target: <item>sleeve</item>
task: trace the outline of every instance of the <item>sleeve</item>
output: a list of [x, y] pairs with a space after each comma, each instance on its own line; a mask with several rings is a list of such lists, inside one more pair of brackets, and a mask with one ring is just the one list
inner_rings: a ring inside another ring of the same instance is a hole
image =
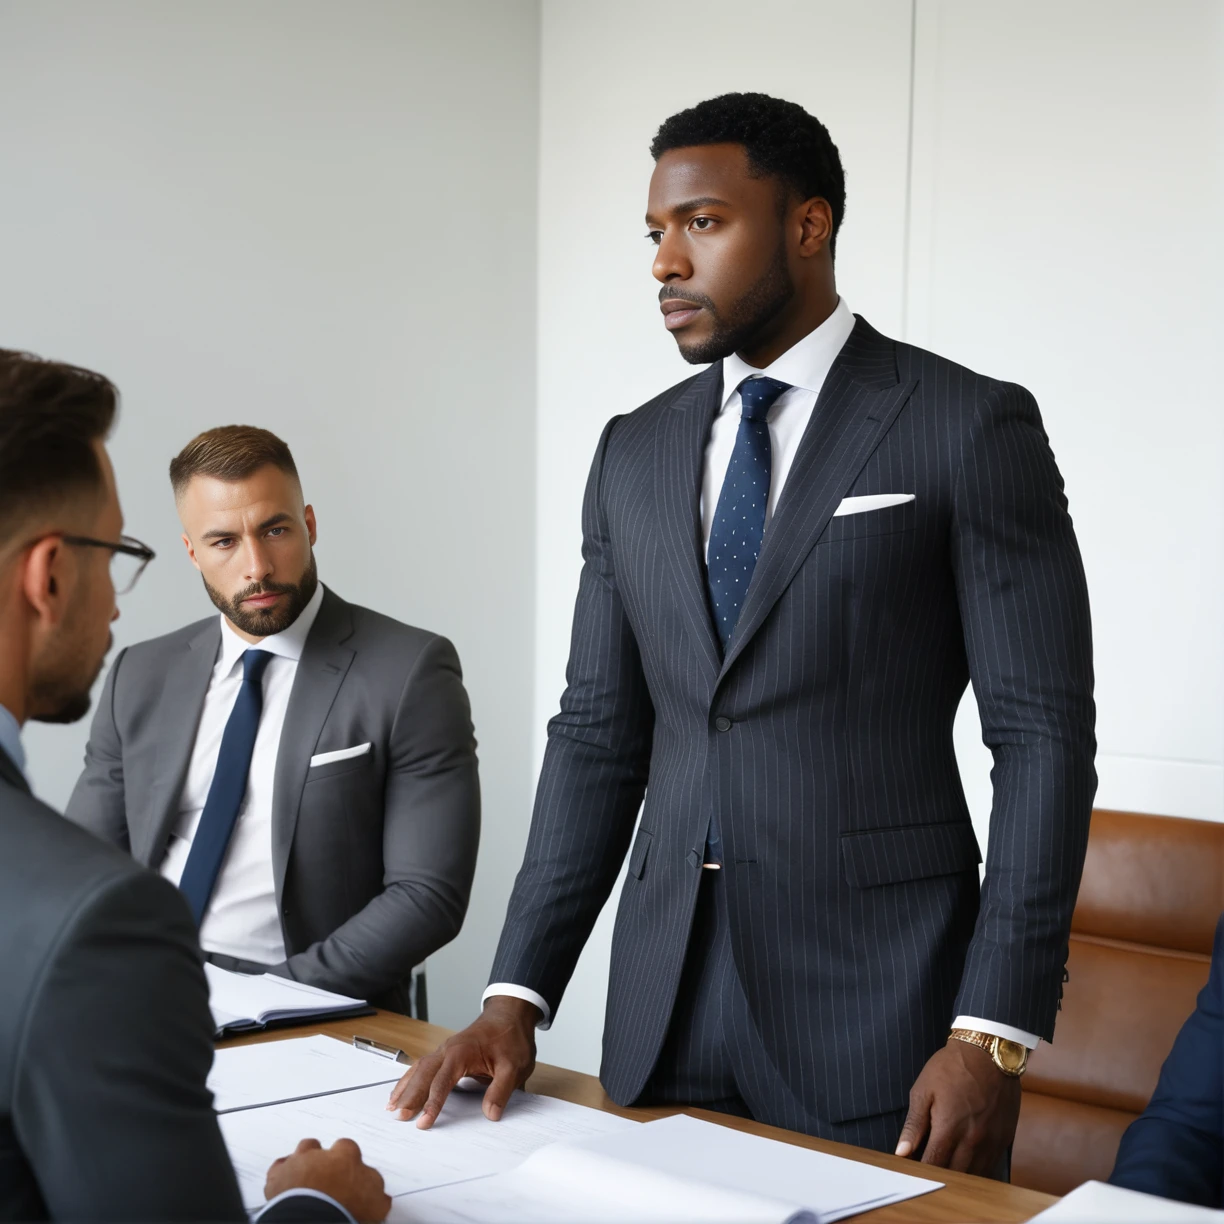
[[345, 993], [374, 997], [407, 979], [414, 967], [458, 934], [467, 910], [480, 835], [480, 797], [476, 749], [469, 703], [457, 654], [451, 642], [438, 636], [427, 645], [406, 683], [391, 733], [383, 831], [384, 886], [382, 892], [327, 937], [288, 959], [285, 967], [293, 978]]
[[1060, 476], [1033, 397], [1019, 386], [998, 384], [978, 407], [964, 450], [954, 505], [952, 556], [967, 657], [985, 742], [993, 754], [993, 805], [979, 915], [954, 1010], [1052, 1039], [1066, 958], [1071, 919], [1086, 851], [1092, 803], [1096, 788], [1092, 645], [1086, 579]]
[[94, 716], [86, 749], [84, 770], [77, 782], [64, 814], [72, 822], [125, 850], [131, 850], [126, 814], [122, 746], [114, 713], [115, 691], [118, 675], [127, 651], [121, 651], [108, 673]]
[[1217, 926], [1210, 977], [1198, 998], [1196, 1010], [1183, 1026], [1161, 1071], [1156, 1091], [1144, 1112], [1128, 1128], [1122, 1140], [1110, 1183], [1132, 1190], [1216, 1208], [1223, 1206], [1224, 1182], [1224, 922]]
[[602, 435], [586, 488], [583, 511], [583, 563], [574, 615], [566, 687], [559, 712], [548, 724], [548, 738], [524, 860], [515, 883], [491, 976], [493, 982], [514, 983], [543, 997], [553, 1018], [579, 955], [615, 883], [645, 791], [650, 761], [655, 716], [636, 640], [617, 587], [614, 558], [603, 501], [604, 468], [615, 418]]
[[272, 1199], [253, 1217], [254, 1224], [357, 1224], [345, 1208], [329, 1195], [313, 1189], [301, 1188], [286, 1191]]
[[153, 874], [127, 870], [104, 881], [80, 904], [58, 940], [22, 1026], [15, 1065], [14, 1126], [53, 1219], [191, 1220], [246, 1220], [238, 1188], [205, 1084], [214, 1052], [208, 993], [188, 908], [176, 889]]

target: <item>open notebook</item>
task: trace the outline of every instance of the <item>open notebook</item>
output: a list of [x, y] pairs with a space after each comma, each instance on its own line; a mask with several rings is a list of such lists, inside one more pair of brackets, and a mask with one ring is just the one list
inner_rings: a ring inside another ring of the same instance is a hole
[[211, 964], [204, 964], [210, 991], [210, 1007], [217, 1036], [261, 1029], [274, 1026], [310, 1022], [372, 1012], [366, 1001], [342, 995], [271, 974], [249, 975], [225, 971]]

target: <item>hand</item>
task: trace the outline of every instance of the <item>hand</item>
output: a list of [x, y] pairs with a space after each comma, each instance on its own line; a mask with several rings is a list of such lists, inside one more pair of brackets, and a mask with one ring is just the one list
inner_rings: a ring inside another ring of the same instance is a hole
[[1020, 1108], [1021, 1088], [1019, 1078], [1003, 1074], [985, 1049], [952, 1038], [926, 1064], [911, 1090], [909, 1110], [895, 1153], [907, 1158], [916, 1152], [924, 1136], [930, 1131], [921, 1162], [985, 1176], [993, 1174], [1014, 1137]]
[[409, 1120], [421, 1113], [416, 1125], [421, 1129], [431, 1128], [455, 1084], [466, 1075], [492, 1080], [484, 1096], [483, 1109], [488, 1120], [499, 1121], [513, 1091], [523, 1085], [535, 1066], [535, 1024], [542, 1018], [538, 1006], [511, 996], [494, 996], [487, 1001], [480, 1017], [467, 1028], [448, 1039], [435, 1052], [418, 1060], [393, 1089], [387, 1108], [399, 1110], [402, 1120]]
[[315, 1139], [303, 1139], [292, 1155], [277, 1159], [268, 1170], [264, 1191], [266, 1198], [271, 1199], [289, 1189], [313, 1189], [326, 1194], [339, 1203], [358, 1221], [376, 1223], [384, 1220], [391, 1210], [392, 1200], [385, 1192], [383, 1177], [374, 1169], [363, 1163], [358, 1145], [350, 1139], [340, 1138], [326, 1151]]

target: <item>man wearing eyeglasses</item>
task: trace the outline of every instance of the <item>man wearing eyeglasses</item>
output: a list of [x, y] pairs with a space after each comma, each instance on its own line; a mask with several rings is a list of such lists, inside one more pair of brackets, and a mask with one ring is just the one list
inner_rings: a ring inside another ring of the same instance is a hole
[[314, 552], [318, 526], [287, 444], [264, 429], [229, 425], [197, 436], [172, 462], [170, 474], [187, 553], [219, 615], [126, 650], [114, 662], [94, 719], [83, 772], [67, 810], [68, 817], [122, 847], [180, 887], [193, 910], [207, 958], [224, 970], [272, 972], [407, 1013], [422, 1011], [412, 983], [412, 969], [457, 934], [466, 911], [479, 837], [479, 790], [470, 710], [455, 649], [446, 639], [351, 604], [320, 584]]
[[[153, 553], [121, 535], [122, 515], [104, 441], [115, 415], [116, 388], [99, 374], [0, 349], [0, 1219], [246, 1220], [243, 1205], [206, 1087], [213, 1039], [208, 993], [191, 915], [180, 893], [161, 878], [67, 822], [32, 796], [25, 774], [20, 729], [27, 720], [57, 723], [79, 720], [89, 709], [91, 687], [109, 647], [117, 586], [131, 583]], [[362, 1163], [356, 1145], [343, 1139], [326, 1151], [307, 1139], [269, 1171], [263, 1221], [383, 1219], [391, 1207], [380, 1176]], [[107, 566], [126, 567], [117, 585]]]

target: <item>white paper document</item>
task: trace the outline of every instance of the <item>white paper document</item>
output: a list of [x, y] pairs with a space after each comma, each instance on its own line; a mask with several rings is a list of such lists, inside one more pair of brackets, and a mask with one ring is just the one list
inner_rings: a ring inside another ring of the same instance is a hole
[[463, 1179], [486, 1176], [514, 1168], [539, 1148], [557, 1141], [638, 1129], [640, 1125], [611, 1114], [550, 1098], [515, 1092], [501, 1121], [492, 1123], [482, 1115], [482, 1096], [453, 1094], [434, 1127], [424, 1131], [385, 1109], [390, 1089], [379, 1086], [223, 1114], [218, 1120], [238, 1176], [244, 1204], [249, 1208], [261, 1205], [268, 1166], [278, 1157], [292, 1152], [301, 1138], [316, 1138], [326, 1147], [340, 1137], [350, 1138], [360, 1146], [364, 1160], [383, 1174], [387, 1193], [393, 1197]]
[[1080, 1186], [1051, 1207], [1033, 1218], [1031, 1224], [1203, 1224], [1224, 1222], [1224, 1212], [1152, 1196], [1094, 1181], [1090, 1181]]
[[218, 1114], [379, 1084], [393, 1085], [408, 1068], [362, 1051], [337, 1038], [317, 1034], [309, 1036], [217, 1050], [207, 1084], [214, 1095], [214, 1106]]
[[414, 1193], [396, 1202], [393, 1220], [436, 1221], [440, 1224], [610, 1224], [631, 1219], [636, 1224], [733, 1224], [793, 1224], [834, 1221], [859, 1212], [916, 1197], [940, 1188], [943, 1183], [886, 1170], [679, 1115], [606, 1136], [545, 1147], [509, 1173]]
[[251, 975], [225, 971], [207, 962], [204, 966], [210, 992], [210, 1007], [217, 1034], [260, 1028], [270, 1023], [298, 1018], [322, 1017], [363, 1009], [366, 1001], [338, 994], [272, 974]]

